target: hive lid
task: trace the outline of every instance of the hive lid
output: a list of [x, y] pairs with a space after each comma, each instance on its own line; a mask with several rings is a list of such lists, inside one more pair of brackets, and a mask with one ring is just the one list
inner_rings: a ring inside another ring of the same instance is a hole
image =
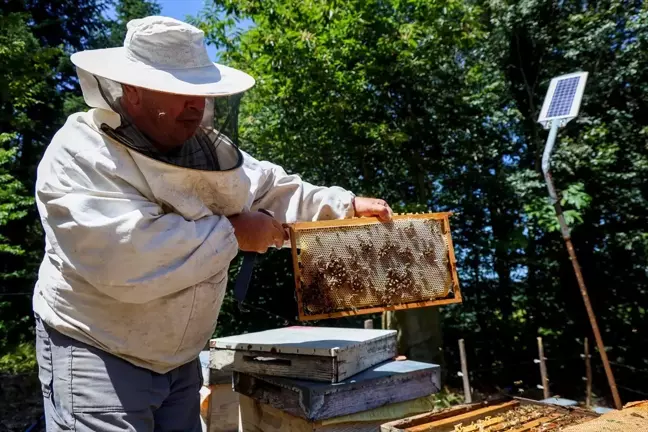
[[322, 356], [337, 356], [340, 352], [354, 349], [368, 343], [391, 338], [396, 338], [396, 330], [365, 329], [303, 326], [289, 327], [214, 339], [210, 343], [210, 348], [232, 350]]

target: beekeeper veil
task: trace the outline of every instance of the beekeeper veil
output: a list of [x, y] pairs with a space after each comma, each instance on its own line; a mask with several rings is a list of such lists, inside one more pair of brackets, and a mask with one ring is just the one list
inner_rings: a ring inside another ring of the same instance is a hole
[[[230, 138], [238, 147], [238, 119], [240, 102], [244, 93], [214, 97], [205, 96], [205, 108], [200, 128], [209, 135], [217, 134]], [[104, 109], [123, 115], [120, 99], [123, 95], [122, 83], [106, 78], [92, 74], [77, 67], [77, 74], [86, 104], [91, 107]]]
[[206, 130], [212, 130], [230, 137], [236, 144], [238, 140], [238, 108], [243, 93], [254, 85], [254, 79], [242, 71], [210, 61], [204, 42], [204, 33], [199, 29], [181, 21], [165, 17], [154, 16], [130, 21], [127, 25], [128, 30], [122, 47], [81, 51], [72, 55], [71, 59], [76, 67], [85, 102], [91, 107], [104, 109], [120, 113], [121, 106], [119, 102], [124, 84], [156, 91], [181, 95], [205, 97], [206, 105], [201, 127]]

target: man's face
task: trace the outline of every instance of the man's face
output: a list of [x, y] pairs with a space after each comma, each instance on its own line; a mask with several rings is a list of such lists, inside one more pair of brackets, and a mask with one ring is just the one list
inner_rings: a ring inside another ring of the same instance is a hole
[[178, 95], [153, 91], [146, 89], [123, 85], [123, 103], [136, 126], [157, 144], [164, 147], [160, 150], [169, 150], [182, 144], [195, 134], [201, 122], [205, 108], [205, 98], [201, 97]]

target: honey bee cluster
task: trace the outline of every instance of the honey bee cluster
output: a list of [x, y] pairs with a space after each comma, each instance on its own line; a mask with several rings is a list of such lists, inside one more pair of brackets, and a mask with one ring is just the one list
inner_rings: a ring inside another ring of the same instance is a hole
[[372, 242], [368, 239], [364, 238], [361, 238], [359, 242], [360, 250], [361, 250], [363, 254], [369, 254], [374, 251], [374, 246]]
[[398, 250], [398, 255], [404, 262], [408, 264], [412, 264], [415, 260], [415, 256], [413, 252], [409, 246], [405, 247]]
[[389, 254], [396, 250], [397, 246], [391, 241], [387, 240], [379, 251], [378, 254], [379, 258], [383, 259], [389, 256]]
[[428, 245], [424, 250], [422, 254], [425, 259], [430, 260], [434, 260], [436, 256], [436, 252], [433, 246], [432, 245]]
[[403, 229], [403, 232], [408, 236], [406, 237], [412, 238], [416, 235], [416, 231], [414, 226], [411, 222], [410, 225], [407, 227]]
[[327, 260], [318, 259], [318, 269], [319, 273], [324, 275], [324, 280], [327, 286], [333, 288], [339, 288], [348, 281], [348, 272], [342, 259], [331, 253]]
[[386, 289], [393, 291], [403, 291], [411, 289], [414, 283], [411, 272], [408, 268], [403, 269], [389, 268], [387, 271], [387, 278]]
[[[303, 303], [311, 313], [330, 313], [352, 307], [387, 306], [413, 301], [420, 301], [421, 297], [437, 290], [435, 281], [431, 280], [429, 265], [440, 258], [441, 252], [436, 250], [435, 243], [428, 238], [416, 238], [421, 227], [409, 220], [407, 224], [386, 226], [378, 224], [364, 227], [319, 232], [303, 242], [299, 258], [300, 279]], [[428, 226], [435, 228], [439, 222], [433, 219]]]

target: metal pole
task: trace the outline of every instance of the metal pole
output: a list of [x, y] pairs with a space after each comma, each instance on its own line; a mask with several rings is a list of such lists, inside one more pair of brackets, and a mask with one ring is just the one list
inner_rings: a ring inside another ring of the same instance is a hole
[[547, 372], [543, 347], [542, 338], [538, 337], [537, 339], [539, 360], [538, 361], [540, 367], [541, 379], [542, 383], [543, 395], [544, 399], [548, 399], [550, 396]]
[[373, 320], [369, 319], [364, 321], [364, 328], [367, 329], [372, 329], [374, 328], [373, 324]]
[[472, 398], [469, 380], [467, 364], [466, 354], [465, 350], [464, 339], [459, 339], [459, 347], [461, 367], [461, 374], [463, 382], [465, 401], [465, 403], [472, 403]]
[[592, 382], [592, 374], [590, 357], [589, 348], [589, 342], [587, 337], [584, 337], [584, 355], [586, 370], [586, 399], [585, 404], [586, 408], [590, 408], [591, 404]]
[[560, 120], [553, 120], [542, 159], [542, 168], [549, 192], [560, 226], [563, 238], [573, 266], [576, 277], [589, 319], [611, 391], [616, 409], [620, 410], [622, 405], [614, 377], [607, 355], [594, 312], [591, 305], [586, 287], [571, 238], [553, 182], [549, 165], [549, 160], [557, 134]]

